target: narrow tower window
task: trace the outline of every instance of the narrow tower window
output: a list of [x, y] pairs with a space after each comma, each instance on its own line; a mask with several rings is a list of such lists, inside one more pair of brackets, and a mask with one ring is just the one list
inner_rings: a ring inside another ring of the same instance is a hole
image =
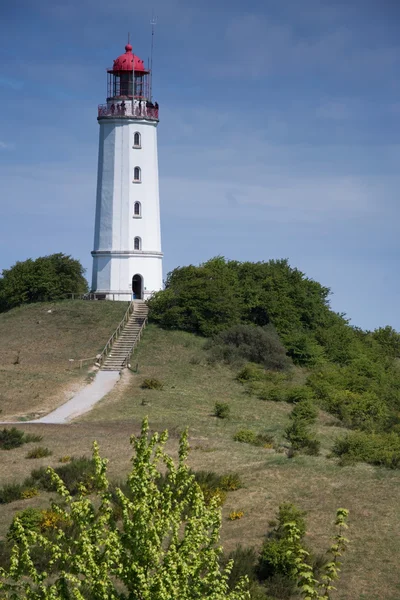
[[141, 206], [140, 202], [135, 202], [134, 205], [134, 216], [136, 217], [140, 217], [141, 215]]
[[141, 146], [141, 137], [139, 132], [135, 132], [134, 135], [134, 146], [140, 148]]
[[134, 181], [136, 182], [140, 182], [141, 180], [141, 171], [140, 167], [135, 167], [134, 170]]
[[135, 237], [134, 240], [134, 250], [141, 250], [141, 238], [139, 237]]

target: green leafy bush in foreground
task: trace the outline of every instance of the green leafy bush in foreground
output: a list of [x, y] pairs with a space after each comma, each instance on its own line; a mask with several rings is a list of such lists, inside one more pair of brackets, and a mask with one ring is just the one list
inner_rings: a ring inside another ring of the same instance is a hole
[[334, 443], [332, 450], [332, 455], [339, 457], [342, 465], [350, 464], [361, 461], [369, 463], [373, 465], [382, 466], [389, 468], [396, 469], [400, 468], [400, 436], [396, 433], [381, 433], [381, 434], [361, 432], [350, 432], [346, 436], [337, 438]]

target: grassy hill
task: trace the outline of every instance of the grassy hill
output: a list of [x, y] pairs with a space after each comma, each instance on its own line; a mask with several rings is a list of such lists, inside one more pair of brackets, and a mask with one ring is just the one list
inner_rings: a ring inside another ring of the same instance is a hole
[[71, 301], [54, 303], [40, 303], [22, 306], [0, 314], [0, 420], [7, 420], [18, 418], [31, 418], [47, 412], [67, 399], [65, 395], [84, 382], [88, 368], [94, 363], [86, 362], [86, 369], [79, 370], [78, 364], [69, 361], [93, 357], [100, 352], [126, 311], [127, 303]]
[[[335, 599], [396, 600], [400, 597], [400, 586], [397, 566], [400, 561], [400, 519], [398, 511], [400, 496], [400, 472], [361, 464], [341, 468], [335, 460], [327, 457], [335, 437], [345, 429], [330, 415], [320, 411], [316, 433], [322, 444], [321, 456], [298, 455], [290, 460], [285, 453], [272, 448], [257, 447], [234, 441], [233, 436], [241, 428], [274, 436], [276, 449], [284, 443], [283, 432], [288, 423], [291, 406], [283, 402], [264, 401], [246, 393], [246, 388], [235, 379], [236, 371], [222, 364], [209, 365], [204, 348], [204, 339], [189, 333], [163, 330], [153, 325], [147, 328], [132, 365], [134, 372], [127, 371], [112, 392], [89, 413], [69, 426], [20, 425], [25, 432], [43, 434], [42, 444], [54, 452], [51, 457], [26, 461], [27, 446], [1, 453], [0, 484], [23, 480], [33, 468], [43, 465], [58, 465], [60, 457], [67, 455], [89, 455], [92, 440], [98, 439], [102, 455], [110, 459], [110, 474], [112, 479], [119, 480], [128, 472], [130, 455], [129, 434], [138, 432], [143, 416], [149, 415], [151, 428], [157, 430], [168, 428], [171, 436], [169, 450], [176, 453], [178, 434], [189, 425], [191, 450], [189, 462], [193, 468], [211, 470], [221, 474], [234, 471], [240, 475], [244, 487], [228, 494], [223, 510], [222, 542], [228, 552], [239, 543], [259, 548], [281, 501], [289, 500], [307, 511], [308, 534], [307, 543], [319, 553], [328, 547], [332, 521], [337, 507], [342, 506], [350, 510], [350, 548], [344, 559], [343, 574]], [[0, 536], [4, 536], [15, 512], [29, 506], [45, 506], [49, 495], [42, 493], [37, 497], [0, 506]], [[228, 402], [232, 416], [224, 421], [213, 416], [215, 402]], [[156, 378], [163, 383], [163, 390], [142, 389], [141, 384], [145, 378]], [[294, 377], [288, 385], [301, 384], [307, 373], [304, 369], [295, 368]], [[244, 510], [244, 518], [230, 522], [227, 517], [231, 510]], [[43, 360], [36, 363], [36, 372], [47, 378]], [[105, 310], [114, 303], [101, 303]], [[46, 354], [45, 346], [40, 343], [40, 351]]]

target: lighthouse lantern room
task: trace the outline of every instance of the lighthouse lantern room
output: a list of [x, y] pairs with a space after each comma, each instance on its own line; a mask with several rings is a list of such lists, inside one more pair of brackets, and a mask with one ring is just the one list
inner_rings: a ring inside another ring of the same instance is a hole
[[132, 52], [132, 46], [128, 43], [125, 47], [125, 52], [115, 60], [112, 69], [108, 69], [107, 102], [98, 106], [98, 120], [100, 127], [94, 248], [92, 253], [93, 261], [92, 291], [99, 297], [117, 300], [146, 299], [162, 288], [162, 262], [160, 221], [157, 144], [157, 127], [159, 119], [159, 105], [152, 101], [150, 70], [146, 69], [142, 60]]

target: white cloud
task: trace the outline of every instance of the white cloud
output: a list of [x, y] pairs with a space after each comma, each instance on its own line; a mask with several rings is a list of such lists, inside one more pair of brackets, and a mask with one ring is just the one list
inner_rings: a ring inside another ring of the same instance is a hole
[[0, 149], [6, 150], [15, 148], [13, 144], [10, 144], [0, 140]]

